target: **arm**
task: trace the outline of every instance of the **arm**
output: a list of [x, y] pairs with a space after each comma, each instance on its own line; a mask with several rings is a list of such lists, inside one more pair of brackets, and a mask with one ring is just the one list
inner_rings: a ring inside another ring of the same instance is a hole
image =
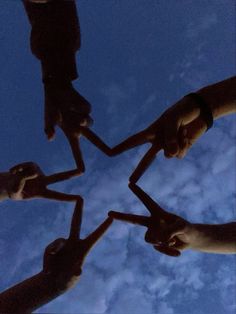
[[[182, 250], [187, 248], [199, 251], [211, 253], [216, 253], [229, 254], [236, 253], [236, 222], [215, 225], [207, 224], [192, 224], [185, 221], [185, 225], [178, 228], [178, 223], [166, 230], [165, 232], [170, 232], [170, 236], [168, 241], [171, 247], [177, 249]], [[179, 240], [177, 244], [176, 239]]]
[[[150, 131], [156, 132], [158, 138], [161, 140], [166, 157], [176, 157], [180, 158], [184, 157], [190, 147], [196, 142], [198, 138], [204, 134], [207, 129], [207, 121], [206, 114], [195, 97], [191, 97], [187, 95], [181, 99], [162, 114], [163, 115], [150, 126]], [[202, 104], [203, 108], [208, 111], [208, 119], [211, 114], [213, 119], [217, 119], [222, 116], [236, 112], [236, 76], [223, 81], [203, 88], [194, 93], [203, 100], [204, 104]]]
[[207, 104], [211, 107], [214, 119], [217, 119], [223, 116], [231, 114], [236, 112], [236, 77], [233, 77], [217, 83], [203, 88], [198, 91], [197, 93], [201, 96], [203, 97]]
[[[67, 1], [57, 0], [23, 0], [26, 12], [32, 27], [31, 36], [31, 49], [33, 53], [41, 62], [45, 96], [44, 121], [44, 129], [48, 139], [51, 140], [55, 137], [55, 128], [57, 124], [62, 129], [69, 141], [78, 169], [84, 173], [84, 165], [79, 145], [75, 140], [71, 125], [72, 124], [77, 126], [90, 124], [92, 120], [89, 115], [91, 111], [91, 105], [79, 92], [74, 89], [72, 82], [78, 77], [76, 65], [76, 53], [80, 46], [80, 31], [79, 20], [77, 15], [76, 4], [74, 0]], [[73, 117], [73, 123], [70, 121]]]
[[78, 77], [76, 66], [75, 54], [80, 47], [80, 30], [78, 17], [77, 15], [75, 1], [58, 1], [52, 0], [50, 1], [24, 0], [25, 9], [32, 27], [31, 36], [31, 48], [34, 55], [41, 61], [43, 78], [44, 82], [53, 78], [57, 80], [57, 81], [70, 82]]
[[53, 277], [42, 272], [40, 272], [34, 276], [29, 278], [18, 284], [8, 289], [0, 294], [0, 313], [30, 313], [35, 310], [39, 308], [45, 304], [51, 301], [64, 292], [65, 292], [65, 288], [58, 285], [56, 278]]

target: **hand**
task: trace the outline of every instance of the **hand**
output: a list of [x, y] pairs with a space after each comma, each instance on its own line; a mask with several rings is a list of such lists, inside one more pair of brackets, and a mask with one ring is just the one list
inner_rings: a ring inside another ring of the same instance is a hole
[[11, 177], [10, 182], [8, 185], [8, 192], [11, 199], [18, 200], [36, 198], [44, 198], [63, 201], [76, 201], [81, 196], [77, 195], [69, 194], [55, 191], [47, 188], [48, 185], [63, 181], [82, 174], [76, 169], [67, 171], [53, 174], [48, 176], [44, 174], [38, 165], [32, 162], [26, 162], [17, 165], [11, 168], [10, 171]]
[[147, 130], [149, 137], [154, 139], [154, 140], [162, 143], [164, 151], [166, 157], [170, 158], [173, 157], [183, 158], [186, 154], [189, 149], [206, 130], [207, 126], [200, 116], [200, 110], [195, 101], [188, 97], [184, 97], [174, 105], [164, 112], [161, 117], [152, 124]]
[[73, 284], [75, 284], [75, 280], [79, 277], [82, 271], [82, 266], [87, 255], [91, 249], [103, 235], [113, 222], [112, 218], [108, 218], [101, 224], [89, 235], [84, 239], [80, 239], [80, 233], [82, 220], [83, 198], [77, 201], [74, 211], [71, 223], [70, 233], [68, 239], [61, 238], [57, 239], [47, 246], [45, 250], [44, 255], [43, 271], [48, 274], [56, 276], [57, 280], [63, 284], [68, 288]]
[[82, 173], [84, 170], [84, 165], [81, 154], [78, 139], [81, 133], [81, 126], [86, 128], [91, 125], [93, 121], [89, 115], [91, 110], [91, 106], [88, 101], [75, 90], [71, 84], [68, 84], [62, 88], [59, 86], [52, 86], [49, 84], [45, 84], [45, 132], [49, 140], [53, 139], [55, 135], [55, 126], [58, 125], [62, 130], [66, 136], [70, 144], [78, 168]]
[[25, 162], [14, 166], [15, 167], [10, 168], [9, 171], [10, 173], [19, 177], [19, 178], [26, 179], [33, 179], [37, 177], [42, 174], [41, 170], [40, 169], [36, 163], [30, 162]]
[[163, 228], [162, 235], [163, 242], [158, 243], [154, 246], [158, 251], [163, 252], [163, 251], [167, 246], [170, 250], [171, 249], [180, 255], [180, 251], [192, 248], [192, 244], [196, 242], [196, 230], [194, 229], [194, 225], [180, 217], [178, 217], [174, 223], [167, 223], [165, 227]]
[[155, 122], [145, 129], [129, 137], [125, 140], [111, 149], [111, 155], [116, 155], [135, 147], [147, 143], [151, 143], [151, 146], [142, 158], [132, 174], [129, 178], [130, 182], [136, 183], [143, 174], [149, 167], [155, 159], [159, 151], [164, 150], [165, 156], [169, 158], [174, 157], [183, 158], [186, 154], [188, 150], [206, 130], [207, 126], [200, 116], [200, 111], [198, 107], [191, 98], [185, 97], [162, 114]]
[[176, 215], [169, 213], [164, 210], [155, 202], [140, 188], [134, 184], [130, 184], [129, 186], [136, 195], [144, 204], [151, 214], [152, 215], [148, 217], [139, 215], [129, 214], [122, 213], [113, 211], [109, 212], [109, 217], [120, 220], [147, 227], [147, 231], [145, 235], [145, 241], [153, 245], [154, 248], [162, 253], [172, 256], [179, 256], [182, 249], [187, 247], [188, 241], [187, 243], [188, 238], [184, 235], [190, 228], [191, 224], [187, 222], [187, 221]]

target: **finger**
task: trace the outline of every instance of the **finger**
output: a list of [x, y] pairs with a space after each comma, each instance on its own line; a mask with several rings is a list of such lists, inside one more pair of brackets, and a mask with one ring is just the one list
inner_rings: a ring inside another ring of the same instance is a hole
[[172, 225], [168, 226], [164, 229], [163, 228], [162, 235], [162, 240], [163, 242], [167, 242], [174, 238], [174, 237], [178, 237], [178, 236], [183, 234], [187, 225], [188, 222], [183, 219], [179, 217], [176, 220]]
[[92, 107], [88, 100], [83, 97], [78, 91], [74, 90], [73, 89], [73, 94], [72, 98], [73, 102], [75, 105], [73, 105], [73, 110], [79, 113], [80, 114], [84, 114], [89, 115], [91, 113], [91, 109]]
[[95, 244], [103, 235], [107, 230], [110, 226], [112, 224], [113, 220], [111, 217], [108, 217], [103, 223], [99, 225], [99, 227], [88, 236], [87, 236], [85, 240], [83, 240], [83, 241], [85, 245], [86, 251], [86, 255]]
[[52, 140], [54, 138], [55, 134], [55, 126], [57, 123], [58, 117], [58, 113], [56, 109], [52, 105], [50, 101], [46, 91], [45, 90], [44, 111], [44, 132], [46, 133], [48, 140]]
[[148, 135], [147, 130], [142, 130], [144, 131], [139, 132], [136, 134], [129, 137], [125, 140], [111, 149], [113, 157], [115, 155], [117, 155], [135, 147], [143, 144], [148, 142]]
[[155, 159], [156, 158], [156, 154], [162, 149], [161, 145], [155, 144], [156, 145], [152, 145], [152, 146], [144, 156], [141, 160], [136, 168], [130, 177], [130, 179], [129, 177], [130, 182], [136, 183], [143, 174], [149, 167]]
[[73, 170], [58, 173], [51, 175], [45, 177], [44, 180], [46, 184], [47, 185], [62, 181], [67, 180], [73, 177], [78, 176], [81, 174], [79, 170], [77, 169]]
[[76, 201], [81, 198], [79, 195], [68, 194], [60, 192], [55, 191], [53, 190], [45, 189], [43, 193], [42, 192], [41, 197], [53, 200], [63, 201], [67, 201], [72, 202]]
[[79, 138], [76, 137], [76, 136], [68, 134], [68, 133], [63, 130], [69, 142], [74, 159], [76, 163], [78, 170], [82, 173], [86, 172], [85, 171], [85, 166], [83, 160], [82, 153], [80, 149]]
[[205, 133], [207, 129], [207, 125], [206, 124], [202, 119], [203, 118], [199, 117], [187, 125], [181, 130], [180, 131], [179, 139], [180, 143], [180, 149], [177, 155], [178, 158], [182, 158], [186, 155], [188, 151], [201, 135]]
[[19, 164], [13, 167], [9, 170], [10, 172], [11, 173], [19, 176], [22, 178], [29, 179], [33, 179], [37, 177], [42, 174], [43, 174], [41, 170], [38, 166], [38, 165], [32, 162], [24, 162], [26, 163]]
[[164, 153], [167, 158], [169, 158], [173, 157], [177, 155], [179, 150], [178, 139], [178, 128], [179, 128], [177, 120], [173, 120], [168, 123], [169, 124], [165, 126], [164, 137]]
[[110, 211], [108, 214], [109, 217], [114, 218], [114, 219], [139, 225], [148, 227], [149, 219], [148, 217], [139, 215], [131, 214], [122, 213], [114, 211]]
[[174, 257], [177, 257], [181, 255], [181, 252], [173, 248], [167, 246], [155, 245], [154, 244], [153, 248], [163, 254]]
[[133, 183], [131, 183], [130, 182], [129, 187], [132, 191], [140, 200], [151, 214], [152, 215], [158, 216], [158, 214], [160, 218], [166, 219], [169, 214], [161, 208], [159, 204], [156, 202], [145, 192], [137, 185]]
[[75, 207], [72, 218], [71, 223], [69, 238], [70, 239], [76, 240], [80, 238], [80, 234], [82, 221], [83, 209], [83, 199], [80, 197], [77, 201]]
[[24, 162], [19, 164], [18, 164], [10, 168], [10, 170], [12, 170], [16, 169], [16, 170], [20, 168], [26, 168], [31, 167], [29, 168], [34, 167], [38, 165], [32, 162]]
[[81, 133], [92, 143], [104, 153], [109, 156], [113, 155], [112, 154], [110, 147], [107, 146], [95, 133], [88, 128], [82, 127], [81, 128]]

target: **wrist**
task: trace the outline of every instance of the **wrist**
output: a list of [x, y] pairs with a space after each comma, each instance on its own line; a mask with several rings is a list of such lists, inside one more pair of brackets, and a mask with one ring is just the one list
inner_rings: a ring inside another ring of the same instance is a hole
[[213, 116], [214, 119], [217, 119], [225, 115], [231, 114], [236, 112], [236, 77], [232, 77], [230, 78], [225, 80], [203, 88], [196, 92], [208, 103], [209, 107], [210, 106]]
[[206, 131], [212, 127], [214, 118], [213, 119], [212, 109], [211, 107], [200, 94], [196, 93], [191, 93], [187, 95], [184, 97], [191, 99], [195, 102], [196, 106], [198, 106], [200, 111], [199, 112], [199, 117], [206, 123], [206, 127], [207, 127]]
[[211, 86], [207, 86], [197, 91], [196, 94], [203, 98], [208, 105], [212, 113], [213, 118], [214, 120], [218, 118], [219, 116], [219, 109], [217, 101], [216, 95], [214, 95], [214, 91], [211, 88]]
[[71, 81], [75, 80], [78, 76], [76, 66], [75, 53], [73, 52], [60, 52], [62, 53], [55, 52], [55, 53], [46, 56], [46, 57], [41, 59], [42, 71], [42, 79], [44, 84], [51, 85], [53, 84], [61, 86], [71, 84]]

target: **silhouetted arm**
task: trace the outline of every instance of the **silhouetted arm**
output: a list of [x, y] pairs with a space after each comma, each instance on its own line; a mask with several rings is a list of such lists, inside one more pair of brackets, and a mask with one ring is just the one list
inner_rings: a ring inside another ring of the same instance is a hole
[[80, 31], [79, 22], [76, 9], [75, 1], [58, 1], [56, 0], [40, 2], [36, 0], [24, 0], [23, 2], [32, 27], [31, 38], [31, 48], [34, 55], [41, 61], [43, 78], [44, 82], [53, 78], [59, 82], [62, 81], [66, 81], [70, 82], [78, 77], [76, 66], [75, 54], [80, 47]]
[[45, 304], [51, 301], [64, 292], [66, 291], [65, 286], [60, 285], [56, 278], [50, 275], [45, 274], [44, 272], [41, 272], [36, 275], [31, 277], [16, 285], [8, 289], [0, 294], [0, 313], [30, 313], [35, 310], [39, 308]]

